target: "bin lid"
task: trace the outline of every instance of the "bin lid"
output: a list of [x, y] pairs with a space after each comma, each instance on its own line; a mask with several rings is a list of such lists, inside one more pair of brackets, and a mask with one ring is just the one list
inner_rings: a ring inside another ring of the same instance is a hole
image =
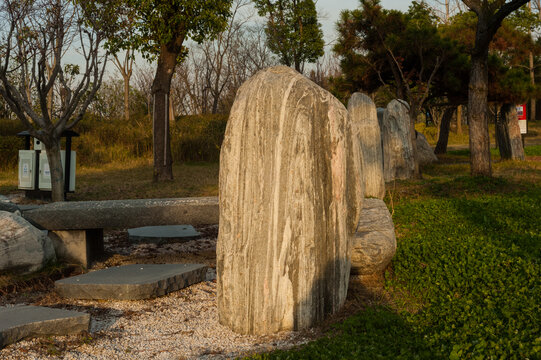
[[[80, 136], [77, 132], [70, 130], [66, 130], [62, 132], [61, 137], [78, 137]], [[23, 131], [16, 134], [18, 136], [33, 136], [27, 131]]]

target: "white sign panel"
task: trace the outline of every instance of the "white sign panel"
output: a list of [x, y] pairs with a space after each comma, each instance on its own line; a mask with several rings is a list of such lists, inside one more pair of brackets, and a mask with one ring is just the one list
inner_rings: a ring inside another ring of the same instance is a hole
[[520, 129], [520, 133], [523, 134], [527, 134], [527, 120], [518, 120], [519, 127]]

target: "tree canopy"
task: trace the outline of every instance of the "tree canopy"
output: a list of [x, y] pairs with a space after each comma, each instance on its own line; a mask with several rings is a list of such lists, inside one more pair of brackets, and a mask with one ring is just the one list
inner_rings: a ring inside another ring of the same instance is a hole
[[320, 23], [318, 21], [314, 0], [254, 0], [254, 4], [258, 10], [260, 16], [266, 16], [268, 20], [266, 30], [267, 40], [267, 44], [271, 51], [279, 56], [281, 63], [288, 66], [293, 66], [298, 71], [302, 73], [306, 62], [310, 63], [314, 62], [320, 57], [324, 55], [324, 41]]

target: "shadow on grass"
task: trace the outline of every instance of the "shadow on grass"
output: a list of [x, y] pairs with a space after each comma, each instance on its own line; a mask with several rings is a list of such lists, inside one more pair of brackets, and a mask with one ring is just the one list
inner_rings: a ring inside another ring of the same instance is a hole
[[301, 347], [287, 351], [278, 351], [266, 354], [261, 354], [254, 357], [256, 359], [438, 359], [443, 358], [427, 345], [421, 334], [416, 333], [400, 315], [384, 307], [375, 307], [360, 312], [352, 316], [343, 322], [334, 326], [333, 330], [325, 337]]

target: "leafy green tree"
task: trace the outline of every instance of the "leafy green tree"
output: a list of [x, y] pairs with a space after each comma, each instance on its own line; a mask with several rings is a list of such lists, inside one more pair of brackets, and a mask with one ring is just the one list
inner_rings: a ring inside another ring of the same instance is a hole
[[488, 129], [488, 65], [489, 45], [504, 19], [513, 12], [529, 1], [527, 0], [462, 0], [467, 7], [477, 15], [475, 42], [471, 54], [471, 66], [468, 96], [468, 113], [471, 171], [472, 175], [492, 176], [490, 153], [490, 145]]
[[[153, 176], [154, 181], [171, 180], [173, 177], [169, 130], [169, 96], [172, 77], [178, 64], [183, 61], [188, 51], [184, 44], [189, 39], [199, 43], [220, 33], [227, 25], [232, 0], [98, 0], [86, 1], [80, 0], [85, 6], [87, 17], [91, 19], [108, 19], [111, 13], [116, 14], [118, 9], [123, 9], [127, 17], [119, 17], [115, 24], [116, 35], [109, 38], [109, 46], [112, 51], [131, 48], [140, 51], [148, 60], [157, 60], [157, 67], [151, 90], [153, 102], [154, 171]], [[134, 20], [128, 37], [122, 29], [127, 20]]]
[[254, 0], [254, 3], [260, 15], [268, 18], [266, 30], [267, 39], [267, 43], [272, 52], [279, 56], [281, 63], [288, 66], [292, 66], [299, 72], [303, 73], [304, 69], [304, 64], [314, 62], [324, 54], [324, 41], [320, 23], [318, 21], [314, 0]]

